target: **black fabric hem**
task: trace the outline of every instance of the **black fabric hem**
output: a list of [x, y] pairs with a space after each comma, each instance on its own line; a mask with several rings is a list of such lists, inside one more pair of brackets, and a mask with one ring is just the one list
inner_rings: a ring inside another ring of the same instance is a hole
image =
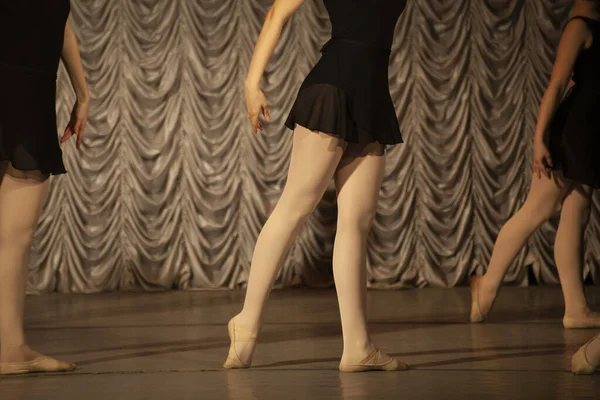
[[372, 143], [378, 143], [386, 146], [399, 144], [403, 143], [395, 113], [389, 116], [390, 120], [387, 130], [378, 129], [376, 134], [372, 133], [370, 129], [365, 129], [358, 124], [352, 114], [352, 106], [345, 91], [333, 85], [325, 83], [316, 83], [300, 89], [297, 99], [284, 124], [289, 130], [294, 130], [297, 125], [335, 137], [350, 143], [365, 145]]
[[383, 146], [387, 149], [396, 145], [399, 145], [404, 143], [403, 141], [397, 142], [383, 143], [377, 140], [369, 141], [353, 141], [349, 139], [343, 135], [331, 132], [324, 131], [318, 127], [313, 127], [304, 125], [300, 122], [296, 122], [292, 125], [286, 121], [285, 126], [289, 129], [293, 131], [295, 130], [297, 126], [300, 126], [314, 132], [318, 132], [323, 134], [337, 138], [351, 144], [359, 145], [364, 146], [375, 143], [379, 144]]
[[45, 175], [60, 175], [68, 173], [64, 167], [53, 167], [55, 168], [39, 167], [41, 168], [31, 167], [19, 166], [19, 162], [15, 162], [9, 158], [0, 158], [0, 163], [9, 163], [11, 167], [18, 171], [29, 172], [39, 172]]
[[[56, 130], [48, 130], [39, 135], [29, 135], [29, 132], [43, 132], [36, 127], [27, 127], [23, 130], [11, 130], [17, 132], [14, 137], [7, 137], [7, 132], [4, 132], [2, 125], [0, 125], [0, 163], [9, 163], [11, 167], [18, 171], [29, 172], [37, 171], [45, 175], [58, 175], [67, 173], [64, 164], [62, 151], [58, 143], [58, 139], [56, 136]], [[56, 124], [52, 120], [50, 123]]]
[[566, 171], [563, 164], [559, 164], [550, 169], [553, 171], [560, 171], [565, 179], [581, 184], [588, 186], [593, 189], [600, 189], [600, 180], [591, 180], [587, 178], [581, 178], [575, 174], [571, 174], [567, 169]]

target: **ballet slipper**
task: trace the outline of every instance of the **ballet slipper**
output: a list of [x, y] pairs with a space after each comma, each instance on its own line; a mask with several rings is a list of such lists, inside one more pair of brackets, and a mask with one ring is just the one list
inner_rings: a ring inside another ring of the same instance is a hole
[[379, 371], [404, 371], [409, 369], [409, 365], [392, 357], [384, 363], [377, 363], [381, 355], [380, 351], [375, 346], [370, 354], [362, 361], [358, 364], [348, 364], [340, 363], [339, 368], [340, 372], [349, 372], [353, 373], [356, 372]]
[[473, 323], [479, 323], [484, 322], [493, 306], [495, 302], [496, 298], [495, 297], [487, 313], [483, 313], [480, 306], [479, 299], [480, 287], [481, 281], [481, 277], [477, 276], [473, 276], [470, 281], [471, 303], [470, 321]]
[[582, 318], [574, 318], [566, 316], [563, 319], [563, 326], [567, 329], [589, 329], [600, 328], [600, 314], [594, 312]]
[[595, 365], [589, 362], [586, 355], [586, 351], [589, 344], [600, 337], [600, 335], [597, 335], [585, 344], [579, 348], [579, 349], [573, 356], [571, 362], [571, 369], [573, 373], [578, 375], [585, 374], [592, 374], [598, 370], [599, 365]]
[[0, 375], [16, 375], [32, 373], [51, 372], [63, 372], [72, 371], [76, 368], [75, 364], [59, 361], [53, 358], [46, 356], [40, 356], [30, 361], [22, 362], [0, 363]]
[[223, 366], [226, 369], [245, 369], [251, 367], [251, 358], [247, 363], [242, 361], [239, 356], [236, 349], [236, 343], [243, 343], [243, 342], [255, 344], [256, 342], [256, 335], [237, 326], [236, 326], [233, 317], [228, 324], [228, 332], [231, 343], [228, 356]]

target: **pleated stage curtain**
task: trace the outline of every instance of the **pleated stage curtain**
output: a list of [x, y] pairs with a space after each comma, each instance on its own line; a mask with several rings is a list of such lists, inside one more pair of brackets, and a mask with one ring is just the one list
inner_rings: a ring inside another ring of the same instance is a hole
[[[84, 151], [76, 152], [73, 142], [63, 146], [69, 175], [52, 179], [51, 193], [38, 228], [31, 261], [30, 292], [86, 293], [104, 291], [236, 288], [245, 284], [256, 237], [284, 187], [292, 138], [283, 125], [301, 82], [319, 56], [319, 50], [331, 31], [322, 0], [308, 0], [285, 28], [263, 83], [274, 117], [264, 133], [253, 137], [246, 115], [242, 88], [255, 42], [271, 0], [72, 0], [72, 22], [78, 35], [93, 100]], [[450, 287], [465, 284], [469, 275], [486, 267], [499, 228], [523, 203], [531, 181], [532, 138], [539, 103], [551, 70], [555, 48], [571, 2], [564, 0], [410, 0], [397, 28], [390, 69], [391, 90], [406, 142], [390, 151], [379, 209], [369, 242], [368, 265], [370, 286], [379, 288]], [[332, 186], [298, 237], [277, 281], [278, 286], [303, 284], [314, 288], [332, 285], [331, 259], [336, 217], [335, 193]], [[558, 283], [552, 250], [558, 219], [546, 223], [529, 241], [507, 276], [507, 281], [517, 285]], [[586, 242], [585, 275], [599, 282], [600, 197], [596, 193]], [[59, 130], [64, 129], [74, 98], [65, 71], [60, 69], [58, 102]]]

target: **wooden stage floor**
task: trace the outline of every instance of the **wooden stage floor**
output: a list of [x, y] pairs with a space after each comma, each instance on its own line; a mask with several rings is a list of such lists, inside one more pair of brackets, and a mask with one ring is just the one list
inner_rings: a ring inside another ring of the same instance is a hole
[[[386, 373], [342, 374], [337, 371], [342, 345], [335, 291], [293, 289], [273, 292], [264, 329], [255, 356], [253, 369], [243, 371], [226, 371], [221, 369], [229, 344], [226, 334], [226, 322], [239, 310], [243, 297], [242, 291], [222, 291], [79, 295], [56, 295], [30, 296], [27, 300], [29, 341], [36, 349], [79, 364], [79, 369], [71, 374], [0, 378], [0, 400], [107, 399], [147, 400], [264, 399], [521, 399], [600, 399], [600, 376], [574, 376], [569, 371], [571, 354], [598, 330], [564, 330], [561, 324], [563, 306], [560, 288], [517, 288], [505, 287], [488, 322], [480, 325], [467, 324], [469, 296], [467, 288], [369, 292], [369, 311], [373, 336], [379, 347], [409, 363], [414, 369], [406, 372]], [[600, 309], [600, 287], [587, 287], [589, 301]]]

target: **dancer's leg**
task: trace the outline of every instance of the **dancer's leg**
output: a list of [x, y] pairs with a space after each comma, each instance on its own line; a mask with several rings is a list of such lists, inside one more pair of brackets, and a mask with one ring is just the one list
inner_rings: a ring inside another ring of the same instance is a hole
[[[333, 267], [342, 324], [344, 347], [340, 368], [343, 371], [357, 372], [369, 370], [400, 370], [407, 369], [406, 364], [393, 360], [387, 355], [379, 352], [372, 342], [368, 332], [366, 311], [367, 279], [366, 263], [367, 259], [367, 242], [377, 207], [380, 188], [384, 174], [385, 160], [381, 144], [374, 143], [365, 148], [350, 144], [335, 174], [335, 180], [338, 197], [338, 220], [333, 258]], [[354, 147], [358, 149], [358, 155]], [[365, 364], [370, 366], [364, 368]]]
[[485, 316], [489, 311], [507, 271], [519, 252], [533, 233], [556, 212], [569, 187], [569, 183], [565, 182], [560, 172], [553, 172], [552, 179], [544, 176], [540, 178], [534, 176], [528, 197], [522, 207], [504, 226], [501, 230], [496, 241], [487, 271], [479, 280], [478, 300], [481, 313]]
[[38, 218], [47, 194], [48, 184], [47, 178], [36, 172], [20, 172], [9, 166], [0, 184], [0, 339], [1, 343], [0, 358], [2, 362], [17, 362], [28, 361], [36, 357], [37, 353], [30, 350], [26, 345], [24, 330], [24, 303], [26, 292], [28, 265], [28, 257]]
[[344, 343], [342, 363], [358, 363], [369, 353], [373, 346], [368, 333], [366, 311], [366, 273], [367, 241], [376, 210], [385, 164], [385, 157], [379, 144], [373, 144], [374, 150], [381, 150], [355, 157], [351, 156], [343, 158], [335, 175], [338, 206], [338, 217], [333, 256], [333, 269], [341, 317]]
[[574, 183], [563, 202], [560, 221], [555, 242], [555, 257], [565, 301], [565, 326], [572, 327], [600, 327], [600, 314], [590, 311], [584, 292], [582, 272], [583, 268], [584, 242], [584, 234], [590, 214], [592, 189], [584, 185]]
[[[275, 208], [263, 228], [258, 238], [252, 261], [244, 306], [242, 312], [235, 317], [235, 324], [245, 331], [256, 334], [260, 329], [264, 308], [279, 268], [299, 230], [321, 199], [328, 186], [345, 149], [345, 143], [339, 139], [298, 126], [294, 133], [294, 142], [286, 186]], [[250, 362], [254, 348], [253, 344], [241, 342], [234, 346], [240, 360], [246, 363]]]

